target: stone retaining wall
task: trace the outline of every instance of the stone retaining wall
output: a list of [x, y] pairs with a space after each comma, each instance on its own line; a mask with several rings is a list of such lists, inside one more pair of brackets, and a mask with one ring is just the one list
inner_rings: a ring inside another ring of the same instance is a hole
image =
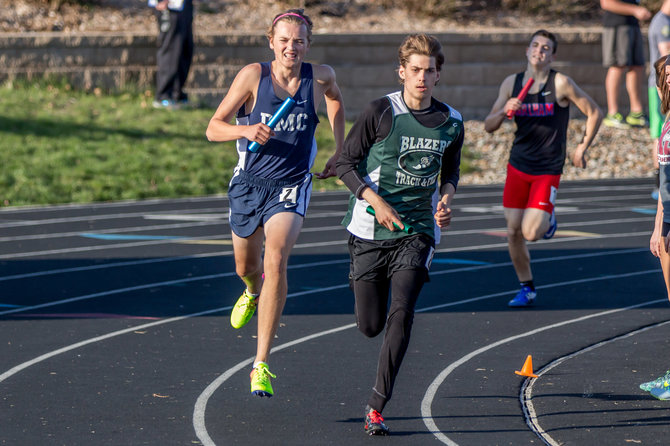
[[[0, 82], [19, 77], [36, 78], [46, 75], [66, 76], [76, 87], [116, 89], [130, 83], [152, 88], [155, 71], [156, 36], [152, 34], [120, 34], [98, 33], [69, 35], [61, 33], [28, 33], [24, 34], [0, 34]], [[491, 30], [488, 34], [463, 32], [436, 34], [444, 48], [446, 60], [435, 96], [459, 109], [466, 119], [482, 119], [488, 112], [497, 95], [498, 88], [505, 75], [525, 69], [525, 51], [530, 31]], [[396, 72], [397, 48], [405, 34], [331, 34], [315, 35], [308, 57], [308, 61], [329, 64], [335, 69], [340, 87], [343, 93], [348, 117], [354, 116], [371, 100], [398, 88]], [[272, 59], [265, 36], [236, 34], [197, 34], [194, 61], [187, 86], [192, 97], [208, 105], [216, 106], [239, 69], [247, 63]], [[605, 70], [601, 65], [601, 40], [600, 28], [558, 32], [559, 43], [555, 68], [568, 74], [603, 107], [606, 103], [604, 86]], [[626, 95], [622, 94], [623, 107], [627, 107]]]

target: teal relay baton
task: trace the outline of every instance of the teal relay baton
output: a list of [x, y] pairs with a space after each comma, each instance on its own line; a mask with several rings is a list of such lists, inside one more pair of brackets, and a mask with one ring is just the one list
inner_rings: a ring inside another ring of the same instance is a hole
[[[401, 228], [396, 224], [398, 223], [393, 222], [394, 227], [395, 227], [400, 230], [410, 235], [414, 233], [414, 228], [410, 225], [404, 222], [402, 222], [403, 226], [405, 227]], [[372, 206], [368, 206], [366, 209], [367, 213], [374, 216], [375, 214], [374, 208]]]
[[[275, 127], [277, 123], [287, 115], [292, 109], [296, 102], [292, 97], [288, 97], [281, 105], [271, 118], [267, 124], [271, 129]], [[257, 152], [261, 146], [258, 142], [254, 141], [248, 146], [248, 150], [252, 152]]]

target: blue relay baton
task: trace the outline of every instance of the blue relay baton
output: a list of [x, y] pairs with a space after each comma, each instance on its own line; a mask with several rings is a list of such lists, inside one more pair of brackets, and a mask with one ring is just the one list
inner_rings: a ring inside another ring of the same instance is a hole
[[[393, 221], [393, 226], [398, 229], [410, 235], [414, 233], [414, 228], [410, 225], [402, 221], [403, 227], [404, 228], [400, 228], [398, 224], [394, 222]], [[371, 215], [375, 216], [375, 212], [373, 207], [369, 205], [366, 209], [366, 212]]]
[[[271, 118], [267, 124], [271, 128], [272, 128], [291, 111], [296, 102], [292, 97], [288, 97], [281, 105]], [[257, 152], [261, 146], [258, 142], [254, 141], [248, 146], [248, 150], [252, 152]]]

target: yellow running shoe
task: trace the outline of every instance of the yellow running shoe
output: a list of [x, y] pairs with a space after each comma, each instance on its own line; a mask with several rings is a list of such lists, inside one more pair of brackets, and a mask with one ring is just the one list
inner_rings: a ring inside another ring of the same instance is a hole
[[647, 119], [643, 112], [637, 112], [635, 113], [631, 112], [626, 116], [625, 121], [628, 124], [633, 127], [648, 127], [649, 124]]
[[266, 363], [260, 362], [253, 369], [250, 375], [251, 383], [251, 393], [261, 397], [273, 397], [273, 390], [270, 378], [276, 378], [276, 376], [270, 372]]
[[623, 129], [629, 129], [630, 125], [626, 122], [621, 114], [617, 112], [618, 113], [612, 114], [607, 114], [605, 118], [603, 119], [602, 124], [608, 127]]
[[232, 310], [230, 319], [232, 327], [238, 329], [247, 324], [254, 314], [257, 304], [257, 297], [253, 297], [245, 288], [245, 290], [236, 303]]

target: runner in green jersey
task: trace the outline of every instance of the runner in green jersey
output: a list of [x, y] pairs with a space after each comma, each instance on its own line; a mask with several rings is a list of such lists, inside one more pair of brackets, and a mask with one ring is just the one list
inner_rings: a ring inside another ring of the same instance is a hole
[[[372, 102], [356, 121], [346, 139], [342, 153], [337, 163], [337, 174], [352, 192], [348, 212], [343, 222], [350, 233], [349, 248], [351, 257], [350, 280], [355, 297], [355, 311], [358, 328], [365, 336], [374, 337], [386, 329], [377, 365], [377, 377], [365, 411], [365, 431], [371, 435], [385, 435], [389, 432], [381, 415], [385, 405], [390, 400], [396, 376], [408, 346], [416, 302], [422, 286], [428, 279], [428, 271], [440, 232], [449, 226], [451, 219], [451, 204], [458, 182], [461, 149], [464, 135], [463, 121], [459, 112], [432, 97], [444, 59], [439, 42], [432, 36], [418, 34], [408, 36], [399, 48], [399, 75], [403, 89]], [[403, 231], [410, 224], [414, 232]], [[387, 312], [389, 293], [392, 301]]]

